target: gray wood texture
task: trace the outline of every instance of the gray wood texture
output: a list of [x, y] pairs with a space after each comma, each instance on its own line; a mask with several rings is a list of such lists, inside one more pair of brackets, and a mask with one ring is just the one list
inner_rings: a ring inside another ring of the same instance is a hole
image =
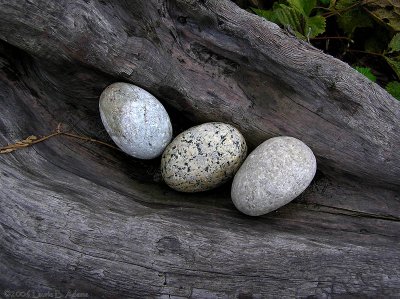
[[119, 81], [137, 84], [157, 96], [166, 106], [174, 120], [175, 132], [196, 123], [217, 120], [237, 125], [253, 147], [272, 135], [291, 135], [305, 141], [317, 154], [320, 172], [308, 190], [293, 202], [275, 212], [259, 218], [246, 217], [235, 210], [229, 196], [229, 184], [216, 190], [199, 194], [183, 194], [172, 191], [159, 180], [159, 160], [139, 161], [107, 147], [59, 136], [26, 149], [0, 156], [0, 290], [78, 290], [96, 298], [265, 298], [307, 297], [328, 298], [352, 297], [400, 297], [400, 139], [400, 103], [345, 64], [296, 39], [272, 24], [242, 10], [229, 1], [150, 0], [146, 1], [27, 1], [11, 0], [0, 2], [0, 145], [5, 145], [32, 135], [45, 135], [54, 130], [59, 122], [81, 134], [108, 141], [98, 113], [98, 96], [108, 84]]

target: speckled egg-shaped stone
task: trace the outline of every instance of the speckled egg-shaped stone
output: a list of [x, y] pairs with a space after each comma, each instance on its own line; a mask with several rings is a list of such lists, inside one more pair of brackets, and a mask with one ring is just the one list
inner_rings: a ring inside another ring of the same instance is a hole
[[316, 172], [316, 159], [311, 149], [301, 141], [292, 137], [275, 137], [266, 141], [256, 148], [246, 159], [236, 174], [233, 181], [231, 192], [232, 201], [237, 208], [245, 214], [252, 216], [257, 216], [265, 214], [274, 210], [288, 203], [302, 193], [310, 184]]
[[190, 128], [179, 135], [168, 145], [162, 156], [161, 165], [161, 171], [164, 181], [172, 188], [178, 191], [187, 192], [196, 192], [209, 190], [218, 186], [230, 179], [235, 173], [245, 158], [247, 152], [247, 148], [245, 140], [241, 133], [234, 126], [222, 123], [214, 122], [204, 124]]
[[151, 159], [160, 155], [171, 140], [172, 138], [172, 128], [169, 116], [162, 104], [152, 95], [145, 90], [137, 86], [126, 83], [114, 83], [106, 88], [102, 93], [100, 97], [99, 108], [102, 121], [106, 130], [118, 147], [131, 156], [142, 159]]

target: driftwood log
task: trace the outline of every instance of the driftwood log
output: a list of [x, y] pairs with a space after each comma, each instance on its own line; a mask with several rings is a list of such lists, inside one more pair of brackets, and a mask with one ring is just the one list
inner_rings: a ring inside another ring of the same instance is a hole
[[229, 185], [201, 194], [180, 194], [169, 189], [159, 180], [159, 160], [138, 161], [103, 145], [62, 136], [55, 137], [31, 147], [0, 156], [0, 297], [11, 296], [15, 291], [60, 292], [76, 291], [94, 298], [226, 298], [307, 297], [330, 298], [343, 296], [380, 297], [400, 297], [400, 102], [345, 64], [298, 40], [277, 26], [243, 10], [229, 0], [158, 0], [136, 1], [88, 0], [8, 0], [0, 2], [0, 146], [16, 142], [30, 135], [42, 136], [53, 132], [59, 124], [79, 134], [109, 142], [100, 121], [98, 110], [98, 96], [107, 85], [117, 81], [131, 82], [148, 90], [164, 103], [174, 120], [175, 132], [204, 121], [222, 121], [238, 126], [253, 147], [271, 136], [288, 135], [300, 138], [312, 148], [317, 156], [320, 171], [310, 188], [292, 203], [266, 216], [257, 218], [246, 217], [234, 209], [229, 196]]

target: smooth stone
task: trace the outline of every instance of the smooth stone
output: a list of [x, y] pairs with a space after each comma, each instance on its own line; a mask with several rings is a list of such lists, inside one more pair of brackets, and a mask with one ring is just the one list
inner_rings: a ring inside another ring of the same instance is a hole
[[246, 159], [236, 174], [233, 181], [231, 192], [232, 200], [237, 209], [246, 214], [252, 216], [259, 216], [275, 210], [291, 201], [299, 195], [308, 187], [316, 173], [316, 159], [311, 149], [301, 141], [292, 137], [276, 137], [268, 140], [257, 147]]
[[179, 134], [167, 147], [162, 156], [161, 165], [161, 171], [164, 181], [172, 188], [178, 191], [185, 192], [198, 192], [212, 189], [231, 179], [247, 155], [247, 146], [244, 138], [240, 132], [233, 126], [224, 123], [212, 122], [193, 127]]
[[126, 153], [134, 157], [141, 159], [150, 159], [155, 158], [161, 154], [172, 138], [172, 126], [167, 112], [161, 103], [155, 97], [145, 90], [137, 86], [126, 83], [114, 83], [107, 87], [102, 93], [100, 97], [99, 108], [102, 121], [106, 130], [118, 147]]

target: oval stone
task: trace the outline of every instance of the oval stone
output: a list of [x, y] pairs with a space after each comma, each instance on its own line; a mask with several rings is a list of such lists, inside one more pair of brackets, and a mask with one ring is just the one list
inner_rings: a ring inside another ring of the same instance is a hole
[[178, 135], [167, 147], [162, 156], [161, 165], [161, 171], [164, 181], [172, 188], [178, 191], [185, 192], [196, 192], [209, 190], [218, 186], [230, 179], [235, 173], [245, 158], [247, 151], [247, 146], [244, 138], [240, 132], [233, 126], [222, 123], [215, 122], [211, 123], [206, 123], [189, 129]]
[[311, 149], [301, 141], [292, 137], [275, 137], [266, 141], [256, 148], [246, 159], [236, 174], [233, 181], [231, 192], [232, 200], [237, 209], [246, 214], [252, 216], [259, 216], [275, 210], [288, 203], [302, 193], [310, 184], [316, 172], [316, 159]]
[[106, 130], [118, 147], [131, 156], [142, 159], [151, 159], [160, 155], [171, 140], [172, 138], [172, 128], [169, 116], [162, 104], [152, 95], [145, 90], [137, 86], [126, 83], [114, 83], [107, 87], [102, 93], [100, 97], [99, 108], [102, 121]]

